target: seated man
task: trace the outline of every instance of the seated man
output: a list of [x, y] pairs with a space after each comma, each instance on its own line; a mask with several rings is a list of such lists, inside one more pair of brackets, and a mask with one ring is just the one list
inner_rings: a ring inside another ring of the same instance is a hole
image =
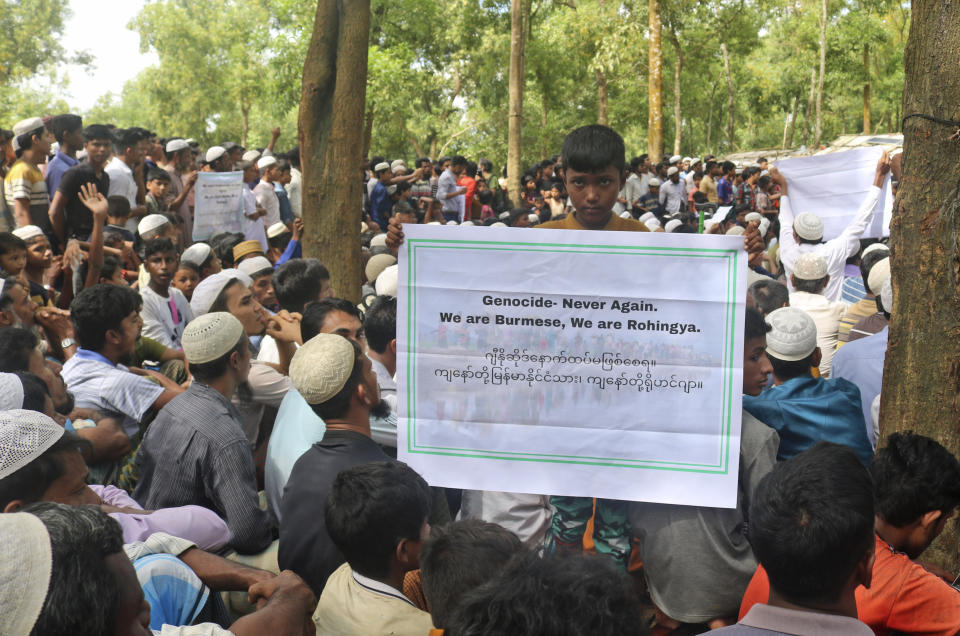
[[[900, 633], [952, 636], [960, 632], [960, 593], [946, 581], [914, 561], [940, 534], [960, 503], [960, 462], [942, 446], [932, 439], [910, 433], [896, 433], [888, 437], [887, 445], [879, 450], [870, 467], [877, 510], [874, 524], [876, 557], [872, 569], [872, 584], [856, 589], [857, 615], [878, 634]], [[757, 603], [765, 603], [770, 596], [768, 575], [762, 566], [755, 575], [743, 599], [741, 616]]]
[[801, 634], [836, 634], [872, 636], [871, 628], [857, 620], [856, 588], [871, 587], [875, 550], [873, 534], [874, 504], [870, 475], [849, 448], [823, 442], [777, 466], [758, 485], [750, 519], [750, 542], [758, 559], [770, 576], [771, 591], [768, 604], [756, 604], [736, 625], [714, 631], [719, 636]]
[[766, 389], [757, 397], [746, 395], [743, 399], [743, 408], [756, 418], [775, 429], [780, 437], [778, 460], [785, 460], [809, 448], [821, 440], [847, 445], [854, 449], [863, 464], [869, 465], [873, 450], [868, 437], [860, 404], [860, 390], [847, 380], [814, 378], [810, 369], [820, 364], [821, 356], [817, 343], [817, 330], [813, 319], [801, 309], [786, 307], [773, 312], [766, 318], [772, 329], [767, 335], [766, 354], [773, 368], [774, 386]]
[[821, 360], [818, 366], [821, 377], [830, 377], [832, 361], [837, 345], [837, 337], [840, 319], [848, 307], [847, 303], [830, 301], [822, 294], [830, 279], [827, 270], [827, 263], [825, 259], [813, 253], [804, 253], [799, 255], [794, 263], [794, 269], [790, 277], [790, 281], [795, 291], [791, 292], [789, 298], [789, 305], [804, 311], [812, 318], [817, 330], [817, 344], [821, 354]]
[[187, 391], [170, 402], [148, 429], [136, 458], [140, 479], [133, 494], [135, 500], [149, 509], [188, 505], [198, 505], [211, 509], [225, 520], [231, 535], [230, 546], [242, 555], [263, 552], [274, 539], [274, 528], [266, 512], [260, 509], [252, 453], [240, 426], [239, 415], [230, 401], [238, 386], [245, 382], [250, 368], [250, 355], [243, 326], [233, 315], [215, 311], [194, 319], [185, 329], [182, 340], [193, 382]]
[[0, 587], [0, 602], [5, 609], [3, 627], [11, 634], [69, 634], [73, 636], [102, 636], [106, 634], [162, 634], [166, 636], [256, 636], [268, 633], [274, 636], [306, 636], [305, 626], [316, 599], [297, 576], [288, 572], [252, 583], [248, 592], [252, 601], [262, 603], [259, 610], [234, 622], [228, 631], [210, 623], [188, 627], [151, 624], [151, 608], [138, 581], [138, 574], [124, 550], [119, 526], [94, 506], [74, 507], [48, 503], [30, 505], [24, 512], [0, 516], [0, 543], [4, 551], [0, 564], [0, 576], [4, 580], [20, 579], [24, 585], [7, 585]]
[[324, 508], [324, 517], [330, 538], [347, 560], [327, 580], [313, 617], [318, 634], [336, 634], [342, 636], [366, 636], [372, 634], [392, 634], [398, 636], [425, 636], [433, 626], [430, 615], [414, 606], [402, 593], [404, 574], [418, 568], [421, 548], [430, 531], [428, 520], [431, 496], [429, 486], [417, 473], [403, 463], [390, 461], [356, 466], [340, 473], [331, 485]]
[[323, 504], [335, 478], [342, 471], [355, 466], [390, 459], [370, 437], [370, 410], [380, 402], [378, 386], [370, 361], [356, 343], [337, 335], [319, 334], [304, 344], [297, 352], [291, 365], [291, 373], [295, 387], [326, 425], [324, 436], [297, 460], [285, 488], [280, 506], [280, 539], [278, 561], [281, 569], [292, 569], [302, 576], [317, 594], [323, 590], [328, 578], [344, 561], [344, 556], [330, 539], [324, 521]]
[[465, 594], [499, 575], [513, 557], [523, 552], [523, 546], [516, 535], [496, 524], [474, 519], [453, 522], [447, 526], [433, 528], [431, 535], [424, 544], [420, 555], [421, 577], [433, 624], [437, 629], [447, 629], [450, 619], [458, 604]]
[[[742, 417], [737, 508], [729, 509], [645, 503], [630, 503], [630, 521], [643, 562], [643, 572], [651, 598], [658, 611], [658, 624], [675, 630], [681, 623], [708, 623], [712, 628], [735, 622], [741, 598], [756, 568], [756, 560], [748, 542], [746, 532], [756, 486], [775, 464], [779, 440], [777, 433], [744, 410]], [[743, 393], [750, 396], [760, 396], [772, 368], [766, 354], [766, 333], [770, 330], [759, 311], [748, 307], [745, 314]]]
[[862, 319], [873, 315], [877, 312], [876, 308], [875, 299], [880, 292], [880, 288], [873, 290], [869, 284], [869, 278], [870, 272], [875, 264], [889, 256], [889, 249], [881, 243], [874, 243], [863, 250], [861, 255], [859, 268], [861, 273], [862, 284], [864, 291], [864, 297], [850, 306], [847, 311], [841, 318], [838, 333], [838, 348], [842, 348], [844, 344], [849, 340], [851, 328]]
[[[316, 259], [296, 259], [276, 268], [272, 275], [271, 281], [275, 299], [280, 308], [292, 313], [302, 314], [309, 304], [333, 296], [329, 282], [330, 275], [325, 266]], [[257, 361], [276, 364], [280, 362], [277, 343], [271, 336], [265, 335], [257, 356]]]

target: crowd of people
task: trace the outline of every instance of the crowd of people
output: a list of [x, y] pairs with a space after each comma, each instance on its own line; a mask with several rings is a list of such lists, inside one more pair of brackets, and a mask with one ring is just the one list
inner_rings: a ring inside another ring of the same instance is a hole
[[[627, 158], [622, 138], [606, 126], [586, 126], [569, 133], [560, 154], [530, 167], [515, 198], [490, 161], [464, 158], [365, 159], [361, 221], [354, 240], [361, 241], [363, 281], [334, 281], [336, 290], [356, 287], [360, 304], [334, 297], [328, 267], [302, 253], [304, 222], [299, 150], [276, 151], [279, 129], [265, 148], [248, 149], [229, 141], [203, 149], [192, 139], [84, 122], [74, 114], [21, 121], [0, 136], [4, 196], [0, 212], [0, 493], [0, 634], [47, 635], [385, 634], [428, 636], [631, 634], [956, 634], [960, 629], [960, 598], [952, 574], [918, 560], [960, 505], [960, 462], [937, 441], [908, 432], [879, 439], [878, 413], [889, 319], [894, 307], [889, 250], [882, 239], [864, 239], [885, 179], [898, 177], [898, 161], [883, 154], [864, 203], [840, 235], [825, 241], [823, 219], [790, 206], [790, 181], [764, 160], [744, 167], [712, 157]], [[742, 235], [750, 266], [744, 323], [743, 404], [737, 507], [726, 509], [432, 487], [397, 457], [397, 253], [406, 223]], [[242, 172], [243, 229], [194, 240], [197, 171]]]

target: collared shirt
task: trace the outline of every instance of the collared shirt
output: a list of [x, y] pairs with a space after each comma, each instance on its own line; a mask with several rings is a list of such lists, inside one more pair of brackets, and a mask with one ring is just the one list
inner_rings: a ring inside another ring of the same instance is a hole
[[77, 407], [98, 410], [103, 416], [111, 416], [121, 420], [121, 425], [127, 435], [132, 437], [139, 432], [139, 422], [164, 391], [163, 387], [145, 377], [131, 373], [127, 367], [112, 362], [98, 353], [82, 348], [63, 365], [62, 377], [75, 398]]
[[58, 150], [54, 158], [48, 163], [45, 175], [45, 180], [47, 188], [47, 192], [52, 194], [56, 192], [63, 174], [70, 168], [78, 164], [78, 160]]
[[265, 549], [273, 539], [273, 526], [267, 513], [260, 508], [253, 457], [247, 440], [240, 428], [239, 415], [231, 403], [220, 393], [195, 379], [186, 392], [173, 399], [160, 413], [147, 430], [136, 458], [140, 479], [133, 494], [134, 498], [148, 509], [193, 505], [199, 505], [211, 509], [224, 519], [231, 533], [230, 545], [240, 553], [256, 553]]
[[718, 187], [716, 182], [709, 174], [705, 174], [701, 180], [700, 189], [707, 197], [707, 201], [710, 203], [719, 203], [718, 192]]
[[269, 227], [281, 221], [280, 208], [280, 204], [273, 183], [268, 183], [262, 180], [253, 190], [257, 203], [266, 210], [266, 215], [259, 220], [265, 227]]
[[[115, 155], [106, 165], [104, 171], [110, 176], [109, 196], [123, 196], [129, 201], [131, 209], [137, 207], [138, 186], [132, 168]], [[126, 222], [126, 228], [133, 232], [137, 232], [138, 217], [132, 215]]]
[[13, 215], [16, 200], [29, 199], [29, 207], [30, 223], [45, 229], [50, 228], [50, 222], [45, 210], [49, 209], [50, 197], [42, 174], [37, 167], [19, 158], [12, 166], [4, 179], [5, 184], [4, 189], [6, 203]]
[[292, 206], [286, 190], [280, 183], [274, 183], [274, 191], [277, 197], [279, 205], [280, 217], [281, 222], [285, 224], [291, 224], [296, 217], [293, 212]]
[[328, 578], [346, 559], [329, 538], [324, 522], [324, 504], [331, 485], [339, 473], [352, 467], [378, 461], [386, 461], [390, 459], [370, 437], [355, 431], [327, 429], [321, 441], [315, 444], [297, 460], [285, 487], [280, 509], [282, 518], [278, 556], [280, 570], [290, 569], [302, 577], [318, 596], [323, 590]]
[[[859, 273], [851, 274], [845, 272], [845, 276], [842, 287], [842, 301], [852, 304], [866, 298], [866, 291], [862, 277]], [[846, 266], [846, 270], [849, 271], [850, 266]]]
[[762, 636], [766, 635], [785, 636], [818, 636], [828, 634], [832, 636], [873, 636], [874, 632], [865, 624], [855, 618], [812, 611], [796, 610], [761, 604], [754, 605], [738, 624], [710, 632], [722, 636]]
[[717, 183], [717, 190], [719, 202], [724, 205], [729, 205], [733, 200], [733, 187], [731, 181], [725, 177], [722, 177]]
[[457, 179], [455, 174], [450, 169], [446, 169], [438, 179], [436, 197], [441, 203], [441, 211], [450, 213], [455, 212], [459, 213], [461, 209], [461, 202], [463, 195], [452, 196], [448, 198], [448, 195], [458, 190]]
[[735, 197], [737, 205], [748, 205], [751, 212], [757, 210], [757, 196], [756, 189], [747, 182], [744, 182], [736, 188]]
[[388, 193], [387, 187], [383, 183], [378, 180], [375, 184], [370, 197], [370, 214], [371, 220], [379, 225], [382, 231], [385, 228], [392, 209], [392, 201]]
[[881, 390], [884, 364], [889, 332], [885, 326], [880, 332], [847, 344], [838, 350], [833, 360], [833, 369], [832, 374], [834, 378], [844, 378], [857, 385], [861, 394], [861, 403], [868, 434], [875, 447], [877, 436], [873, 426], [871, 411], [872, 403]]
[[675, 183], [668, 179], [660, 186], [659, 200], [667, 214], [674, 214], [682, 210], [686, 210], [687, 196], [686, 184], [682, 179]]

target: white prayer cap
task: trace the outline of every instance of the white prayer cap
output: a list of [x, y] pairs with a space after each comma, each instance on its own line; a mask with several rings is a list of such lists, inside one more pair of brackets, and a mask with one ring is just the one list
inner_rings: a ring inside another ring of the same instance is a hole
[[[361, 234], [366, 233], [369, 229], [369, 227], [366, 222], [361, 222]], [[269, 235], [269, 230], [268, 232], [268, 237]]]
[[168, 141], [165, 147], [165, 151], [168, 153], [173, 153], [188, 149], [190, 148], [189, 144], [186, 140], [182, 139], [173, 139]]
[[461, 225], [467, 225], [471, 226], [475, 225], [473, 221], [469, 220], [465, 220]]
[[4, 479], [30, 463], [42, 454], [63, 436], [65, 429], [43, 413], [18, 408], [0, 412], [0, 479]]
[[750, 212], [744, 216], [745, 222], [760, 221], [763, 219], [763, 215], [758, 212]]
[[389, 164], [385, 162], [381, 162], [381, 163], [376, 164], [374, 168], [374, 172], [379, 172], [383, 171], [391, 169], [390, 168], [390, 164]]
[[815, 214], [805, 212], [797, 215], [794, 221], [794, 230], [800, 238], [808, 240], [818, 240], [822, 239], [824, 231], [824, 225], [822, 220]]
[[393, 256], [389, 254], [376, 254], [367, 261], [364, 272], [369, 282], [374, 282], [383, 270], [392, 265], [397, 263], [397, 259]]
[[181, 337], [181, 343], [185, 357], [190, 364], [201, 364], [219, 359], [234, 349], [244, 333], [243, 327], [239, 320], [227, 312], [211, 312], [195, 318], [186, 326]]
[[660, 180], [656, 178], [651, 178], [648, 183], [648, 187], [659, 187], [661, 184]]
[[499, 221], [494, 223], [489, 227], [506, 227], [508, 226], [504, 223]]
[[39, 236], [44, 236], [43, 230], [39, 227], [35, 225], [27, 225], [14, 230], [12, 233], [16, 236], [24, 241], [28, 241]]
[[256, 149], [252, 149], [245, 152], [242, 156], [242, 160], [247, 161], [253, 163], [257, 162], [261, 157], [261, 153]]
[[286, 225], [281, 222], [277, 222], [268, 227], [266, 233], [268, 238], [274, 238], [283, 234], [284, 233], [289, 231]]
[[861, 259], [871, 252], [878, 250], [884, 250], [889, 251], [889, 247], [882, 243], [879, 242], [871, 244], [862, 250], [861, 255]]
[[727, 235], [745, 235], [745, 230], [742, 226], [734, 225], [728, 229], [725, 233]]
[[869, 273], [867, 283], [872, 293], [876, 295], [882, 290], [883, 283], [890, 278], [891, 274], [890, 267], [890, 260], [888, 256], [874, 264]]
[[812, 318], [804, 311], [795, 307], [783, 307], [772, 312], [767, 316], [766, 321], [772, 328], [766, 337], [766, 352], [779, 360], [788, 361], [795, 361], [805, 359], [817, 348], [817, 328]]
[[402, 169], [406, 170], [406, 166], [403, 159], [397, 159], [392, 161], [390, 165], [391, 171], [396, 172], [398, 168], [402, 168]]
[[31, 513], [20, 512], [0, 515], [0, 542], [4, 547], [4, 557], [0, 563], [0, 605], [5, 609], [0, 615], [0, 634], [23, 635], [31, 633], [36, 621], [40, 615], [47, 595], [52, 569], [52, 549], [49, 534], [43, 522]]
[[430, 221], [432, 222], [428, 222], [427, 225], [442, 225], [442, 223], [438, 221]]
[[667, 173], [668, 177], [678, 173], [679, 169], [675, 166], [671, 166], [668, 170]]
[[19, 377], [12, 373], [0, 373], [0, 411], [5, 411], [23, 408], [24, 391], [22, 383]]
[[208, 164], [214, 162], [222, 157], [227, 151], [221, 146], [214, 146], [209, 148], [206, 152], [205, 156], [205, 160]]
[[692, 158], [690, 157], [684, 157], [682, 161], [685, 162], [691, 162], [692, 160]]
[[186, 141], [188, 145], [191, 145], [199, 143], [193, 138], [188, 138], [184, 141]]
[[702, 162], [701, 158], [697, 157], [692, 157], [691, 159], [691, 163], [694, 165], [698, 163], [702, 163]]
[[655, 214], [652, 212], [647, 211], [649, 212], [644, 213], [639, 219], [641, 222], [645, 222], [650, 219], [655, 218]]
[[499, 214], [498, 217], [499, 220], [504, 220], [508, 219], [510, 215], [510, 211], [506, 211]]
[[397, 185], [391, 185], [387, 187], [388, 196], [393, 194], [396, 193], [397, 189]]
[[199, 268], [209, 257], [212, 252], [212, 248], [208, 244], [199, 242], [193, 244], [183, 252], [180, 258], [180, 262], [189, 262], [194, 264]]
[[13, 132], [16, 137], [44, 127], [43, 119], [39, 117], [34, 117], [18, 121], [13, 127]]
[[232, 280], [237, 279], [248, 288], [252, 282], [248, 276], [234, 269], [227, 269], [209, 276], [200, 282], [195, 289], [190, 302], [191, 308], [195, 316], [200, 316], [209, 312], [212, 305], [222, 291]]
[[[540, 222], [540, 218], [537, 214], [531, 213], [528, 215], [528, 219], [531, 224], [537, 224]], [[629, 218], [629, 213], [627, 213], [628, 217], [623, 217], [625, 218]]]
[[263, 170], [277, 164], [277, 160], [274, 156], [270, 155], [271, 156], [265, 156], [261, 158], [257, 161], [257, 165], [258, 169]]
[[704, 229], [707, 230], [714, 226], [718, 221], [719, 220], [713, 218], [709, 218], [704, 220], [703, 225]]
[[807, 252], [799, 255], [794, 264], [792, 273], [797, 279], [811, 281], [816, 281], [822, 279], [827, 276], [827, 262], [823, 257], [811, 252]]
[[665, 224], [664, 228], [666, 232], [671, 233], [678, 227], [683, 223], [678, 219], [672, 219]]
[[888, 277], [883, 283], [880, 293], [880, 299], [883, 310], [887, 313], [892, 313], [893, 297], [892, 278]]
[[644, 224], [650, 231], [654, 231], [662, 226], [660, 222], [657, 218], [653, 218], [644, 222]]
[[375, 289], [378, 296], [389, 296], [396, 297], [398, 288], [398, 265], [394, 264], [384, 269], [376, 279]]
[[619, 216], [622, 218], [626, 219], [631, 217], [631, 216], [630, 212], [624, 211], [619, 214]]
[[386, 246], [387, 233], [381, 233], [372, 237], [370, 243], [370, 247], [382, 246]]
[[265, 270], [273, 270], [273, 266], [268, 259], [263, 256], [254, 256], [243, 261], [237, 266], [238, 270], [251, 277]]
[[766, 235], [769, 229], [770, 225], [770, 221], [766, 218], [762, 218], [759, 223], [758, 230], [762, 239]]
[[84, 149], [80, 149], [77, 153], [76, 157], [78, 161], [82, 161], [87, 158], [87, 151]]
[[335, 396], [343, 389], [351, 375], [357, 360], [357, 354], [354, 344], [343, 336], [325, 333], [319, 333], [298, 348], [291, 361], [289, 369], [289, 376], [293, 385], [309, 405], [323, 404]]
[[450, 226], [451, 225], [459, 225], [459, 223], [458, 222], [454, 220], [449, 220], [451, 221], [447, 221], [446, 225]]
[[140, 221], [137, 226], [137, 233], [143, 238], [148, 238], [147, 235], [170, 223], [169, 219], [163, 215], [159, 214], [149, 214]]
[[508, 189], [508, 183], [509, 183], [507, 178], [499, 178], [498, 182], [501, 189]]
[[670, 157], [669, 162], [671, 164], [675, 164], [681, 161], [682, 157], [679, 155], [674, 155]]

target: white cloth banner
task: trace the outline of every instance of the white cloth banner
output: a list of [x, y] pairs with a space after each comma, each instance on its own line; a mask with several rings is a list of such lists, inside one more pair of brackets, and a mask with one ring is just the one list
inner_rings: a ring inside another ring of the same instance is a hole
[[[795, 215], [808, 211], [819, 216], [824, 222], [824, 242], [840, 235], [856, 214], [874, 181], [877, 163], [883, 150], [876, 146], [822, 155], [781, 160], [774, 163], [787, 180], [791, 207]], [[892, 214], [893, 197], [889, 178], [884, 184], [873, 221], [864, 233], [862, 238], [877, 238], [889, 235], [889, 226]]]
[[593, 497], [718, 507], [736, 506], [742, 389], [743, 322], [747, 263], [740, 236], [407, 225], [399, 262], [398, 325], [398, 454], [433, 485], [467, 489]]
[[242, 171], [220, 173], [214, 172], [199, 172], [195, 186], [195, 210], [192, 237], [194, 241], [205, 241], [218, 232], [242, 232], [243, 207], [242, 192], [243, 186]]

